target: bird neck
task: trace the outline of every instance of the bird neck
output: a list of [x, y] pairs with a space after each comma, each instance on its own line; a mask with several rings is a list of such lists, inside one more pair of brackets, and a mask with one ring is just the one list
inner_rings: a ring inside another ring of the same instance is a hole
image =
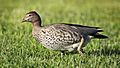
[[36, 20], [32, 22], [34, 28], [35, 27], [41, 27], [41, 21], [40, 20]]

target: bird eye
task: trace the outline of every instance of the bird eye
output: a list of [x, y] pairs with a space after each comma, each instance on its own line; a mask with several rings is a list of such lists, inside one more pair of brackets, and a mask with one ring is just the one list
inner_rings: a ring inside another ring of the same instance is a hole
[[28, 16], [32, 16], [30, 13]]

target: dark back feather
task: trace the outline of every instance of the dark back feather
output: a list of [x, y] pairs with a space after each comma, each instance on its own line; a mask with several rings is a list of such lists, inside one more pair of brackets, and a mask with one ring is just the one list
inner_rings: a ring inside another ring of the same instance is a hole
[[81, 27], [90, 28], [100, 29], [100, 27], [93, 27], [87, 26], [76, 24], [71, 24], [61, 23], [63, 24], [71, 26]]

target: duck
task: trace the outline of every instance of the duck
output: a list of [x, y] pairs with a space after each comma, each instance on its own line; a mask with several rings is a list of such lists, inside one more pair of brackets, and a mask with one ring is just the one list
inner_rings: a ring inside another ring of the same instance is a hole
[[104, 39], [108, 38], [108, 37], [99, 33], [99, 32], [103, 32], [103, 30], [98, 27], [85, 26], [83, 25], [76, 24], [60, 23], [52, 24], [44, 26], [41, 25], [42, 22], [41, 19], [40, 15], [35, 11], [31, 11], [27, 13], [26, 14], [22, 20], [22, 22], [30, 22], [32, 25], [32, 35], [36, 40], [37, 41], [42, 44], [45, 48], [56, 51], [60, 51], [61, 53], [61, 57], [63, 57], [66, 51], [67, 52], [74, 52], [74, 51], [80, 54], [81, 55], [85, 53], [83, 49], [83, 47], [84, 47], [89, 43], [91, 39]]

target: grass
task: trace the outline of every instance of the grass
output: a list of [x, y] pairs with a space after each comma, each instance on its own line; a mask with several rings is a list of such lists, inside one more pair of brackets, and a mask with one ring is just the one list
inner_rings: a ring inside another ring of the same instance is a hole
[[[36, 1], [28, 0], [23, 0], [25, 1], [19, 0], [20, 1], [12, 0], [0, 0], [0, 68], [120, 68], [120, 34], [120, 1], [118, 0], [67, 0], [34, 0]], [[35, 10], [41, 15], [42, 19], [42, 25], [52, 24], [54, 23], [61, 22], [78, 24], [92, 26], [98, 26], [105, 30], [104, 31], [103, 35], [104, 34], [109, 36], [109, 39], [103, 40], [92, 40], [84, 49], [86, 53], [85, 55], [81, 56], [78, 54], [68, 54], [66, 55], [62, 58], [60, 58], [60, 52], [57, 52], [49, 50], [45, 48], [40, 44], [34, 40], [31, 34], [32, 29], [32, 25], [29, 23], [21, 24], [21, 21], [27, 11], [28, 12], [32, 10]]]

